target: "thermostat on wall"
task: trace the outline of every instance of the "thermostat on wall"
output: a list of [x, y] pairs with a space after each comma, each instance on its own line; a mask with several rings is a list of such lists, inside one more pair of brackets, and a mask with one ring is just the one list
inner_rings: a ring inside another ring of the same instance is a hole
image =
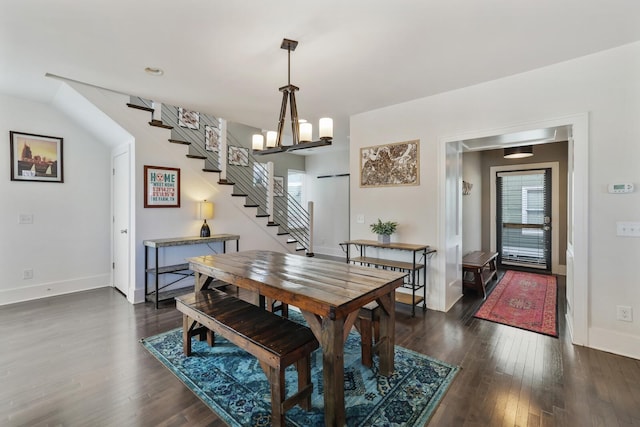
[[614, 183], [608, 185], [608, 192], [611, 193], [630, 193], [634, 191], [634, 184], [632, 183]]

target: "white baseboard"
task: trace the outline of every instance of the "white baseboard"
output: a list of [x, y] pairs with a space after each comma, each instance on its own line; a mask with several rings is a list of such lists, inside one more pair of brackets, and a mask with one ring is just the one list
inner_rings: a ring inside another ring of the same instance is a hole
[[144, 303], [145, 301], [145, 290], [143, 289], [135, 289], [133, 293], [133, 300], [129, 299], [128, 297], [129, 302], [133, 304]]
[[70, 293], [111, 286], [110, 282], [111, 278], [110, 274], [104, 274], [95, 276], [79, 278], [62, 281], [46, 283], [4, 290], [0, 290], [0, 306], [20, 302], [32, 300]]
[[[457, 302], [463, 298], [464, 294], [462, 293], [460, 293], [451, 303], [447, 308], [446, 306], [444, 312], [448, 312]], [[438, 310], [435, 308], [431, 308], [428, 303], [427, 307], [434, 310]]]
[[635, 359], [640, 360], [640, 336], [599, 328], [589, 328], [589, 347], [592, 348], [608, 352]]
[[314, 246], [314, 253], [344, 258], [346, 261], [346, 253], [339, 248], [328, 247], [318, 246]]

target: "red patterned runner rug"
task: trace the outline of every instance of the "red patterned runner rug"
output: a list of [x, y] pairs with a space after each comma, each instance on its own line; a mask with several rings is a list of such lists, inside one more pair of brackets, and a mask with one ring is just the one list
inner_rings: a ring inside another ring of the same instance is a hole
[[556, 337], [558, 336], [557, 327], [557, 285], [555, 276], [513, 271], [509, 269], [487, 299], [476, 313], [475, 317]]

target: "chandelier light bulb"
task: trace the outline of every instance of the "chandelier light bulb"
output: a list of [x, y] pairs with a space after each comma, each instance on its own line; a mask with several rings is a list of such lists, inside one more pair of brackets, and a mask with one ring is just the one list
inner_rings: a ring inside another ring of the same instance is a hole
[[312, 124], [307, 122], [303, 122], [305, 123], [300, 123], [300, 142], [308, 142], [312, 141]]
[[268, 131], [267, 133], [266, 140], [266, 144], [267, 148], [272, 148], [276, 147], [277, 139], [277, 132], [275, 131]]
[[252, 137], [252, 146], [253, 150], [263, 150], [264, 146], [264, 138], [262, 134], [254, 134]]
[[333, 120], [330, 118], [321, 118], [319, 121], [319, 135], [320, 139], [332, 139], [333, 137]]

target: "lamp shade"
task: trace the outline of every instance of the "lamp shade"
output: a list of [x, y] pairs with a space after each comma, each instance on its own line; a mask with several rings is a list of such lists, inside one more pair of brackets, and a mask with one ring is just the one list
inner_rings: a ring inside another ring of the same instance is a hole
[[262, 150], [264, 147], [264, 138], [262, 134], [254, 134], [252, 137], [252, 149], [255, 150]]
[[333, 138], [333, 120], [330, 118], [321, 118], [319, 121], [319, 137], [322, 139], [329, 139]]
[[300, 131], [299, 138], [300, 138], [300, 142], [307, 142], [312, 141], [312, 124], [307, 122], [303, 122], [305, 123], [300, 123], [299, 127]]
[[529, 145], [528, 146], [510, 147], [504, 149], [504, 158], [513, 159], [523, 158], [533, 156], [533, 146]]
[[272, 148], [276, 147], [277, 141], [277, 132], [275, 131], [268, 131], [267, 134], [266, 142], [267, 148]]
[[203, 220], [212, 219], [214, 214], [214, 210], [213, 203], [209, 202], [205, 201], [199, 203], [199, 219]]

